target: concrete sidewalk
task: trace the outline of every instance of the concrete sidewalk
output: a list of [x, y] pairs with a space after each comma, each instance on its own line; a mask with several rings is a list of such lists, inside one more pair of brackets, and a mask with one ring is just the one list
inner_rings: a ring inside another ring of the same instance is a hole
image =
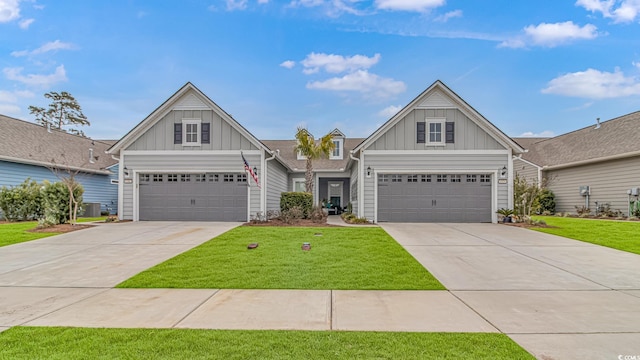
[[520, 228], [494, 224], [383, 224], [383, 228], [450, 290], [451, 294], [478, 313], [501, 332], [505, 333], [530, 352], [541, 359], [617, 359], [619, 355], [640, 355], [640, 255], [625, 252]]

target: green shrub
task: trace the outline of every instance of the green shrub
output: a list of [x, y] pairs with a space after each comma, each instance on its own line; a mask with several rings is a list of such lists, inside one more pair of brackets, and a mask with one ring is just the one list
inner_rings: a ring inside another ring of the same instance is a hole
[[319, 205], [313, 207], [309, 217], [314, 223], [326, 223], [328, 217], [328, 213], [324, 211], [323, 207]]
[[[64, 183], [60, 182], [51, 183], [45, 180], [42, 187], [41, 192], [43, 212], [44, 218], [42, 226], [50, 225], [54, 225], [58, 223], [67, 223], [69, 220], [69, 191], [67, 187]], [[84, 191], [82, 185], [78, 184], [74, 191], [74, 196], [76, 200], [80, 204], [82, 204], [82, 196]], [[78, 208], [78, 214], [82, 213], [81, 205]]]
[[295, 206], [280, 212], [280, 219], [284, 222], [288, 224], [292, 224], [293, 223], [297, 220], [302, 219], [304, 214], [302, 210], [299, 206]]
[[302, 212], [302, 218], [309, 218], [312, 208], [313, 198], [312, 194], [304, 192], [283, 192], [281, 195], [280, 204], [280, 208], [281, 214], [288, 211], [294, 207], [298, 207]]
[[35, 181], [27, 178], [22, 184], [8, 188], [4, 185], [0, 191], [0, 208], [5, 219], [12, 221], [32, 220], [41, 217], [43, 213], [42, 202], [40, 191], [40, 185]]
[[553, 215], [555, 212], [556, 205], [554, 193], [548, 189], [543, 189], [538, 196], [537, 200], [538, 206], [538, 214], [546, 214]]

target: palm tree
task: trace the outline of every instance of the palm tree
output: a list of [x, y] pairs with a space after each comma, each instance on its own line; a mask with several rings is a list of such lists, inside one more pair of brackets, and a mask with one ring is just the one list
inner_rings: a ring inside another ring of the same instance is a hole
[[298, 153], [306, 158], [306, 165], [305, 182], [306, 192], [313, 193], [313, 188], [314, 184], [313, 179], [313, 161], [322, 157], [328, 158], [330, 153], [334, 150], [335, 146], [332, 140], [332, 134], [328, 134], [321, 138], [316, 142], [313, 136], [304, 128], [298, 127], [295, 137], [297, 141], [297, 144], [294, 149], [294, 153]]

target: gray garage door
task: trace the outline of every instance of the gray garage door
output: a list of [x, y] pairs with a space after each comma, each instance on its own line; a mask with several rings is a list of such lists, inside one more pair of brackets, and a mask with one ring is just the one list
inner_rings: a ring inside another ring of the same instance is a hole
[[378, 179], [378, 221], [383, 222], [490, 222], [492, 217], [491, 210], [491, 174], [379, 174]]
[[139, 181], [139, 220], [204, 221], [247, 221], [247, 181], [246, 174], [225, 173], [191, 174], [140, 174]]

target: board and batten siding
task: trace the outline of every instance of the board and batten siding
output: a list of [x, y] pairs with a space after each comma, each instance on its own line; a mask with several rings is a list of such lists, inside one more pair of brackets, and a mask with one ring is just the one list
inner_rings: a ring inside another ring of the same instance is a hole
[[[492, 175], [504, 166], [508, 166], [509, 156], [505, 150], [504, 154], [495, 153], [485, 154], [480, 153], [474, 154], [437, 154], [437, 151], [427, 151], [420, 153], [380, 154], [365, 152], [363, 168], [371, 167], [373, 172], [371, 176], [363, 178], [364, 198], [361, 203], [364, 208], [364, 216], [370, 220], [375, 219], [375, 200], [376, 172], [385, 173], [401, 172], [405, 173], [424, 174], [429, 173], [434, 174], [451, 172], [468, 174], [479, 173], [491, 173]], [[497, 208], [509, 208], [509, 183], [505, 184], [496, 184], [497, 190], [496, 198], [497, 202]], [[492, 181], [498, 181], [493, 177]]]
[[[131, 220], [134, 218], [133, 209], [134, 198], [133, 187], [137, 185], [137, 179], [133, 177], [133, 172], [160, 173], [225, 173], [245, 173], [244, 167], [239, 150], [236, 154], [217, 154], [213, 152], [192, 152], [183, 155], [174, 153], [166, 154], [159, 153], [155, 154], [135, 154], [135, 152], [126, 152], [121, 156], [122, 165], [130, 171], [133, 183], [123, 183], [123, 219]], [[260, 211], [260, 201], [261, 191], [248, 175], [247, 183], [250, 187], [250, 210], [251, 217]], [[251, 166], [257, 168], [259, 174], [263, 173], [260, 167], [261, 159], [260, 154], [249, 154], [245, 153], [244, 156]]]
[[514, 173], [518, 175], [519, 177], [527, 180], [527, 182], [531, 184], [536, 183], [536, 184], [540, 183], [538, 168], [530, 163], [523, 161], [517, 158], [514, 158], [513, 163]]
[[[111, 179], [117, 179], [117, 167], [110, 170], [116, 172], [112, 175], [78, 173], [75, 177], [78, 182], [82, 184], [84, 191], [83, 198], [83, 202], [88, 203], [101, 203], [101, 211], [109, 211], [114, 214], [117, 210], [118, 197], [117, 184], [111, 184]], [[5, 186], [9, 187], [19, 185], [29, 178], [39, 183], [45, 180], [52, 182], [57, 182], [61, 180], [47, 167], [27, 164], [4, 161], [0, 161], [0, 187]], [[64, 171], [61, 171], [62, 176], [66, 176]]]
[[[454, 150], [492, 150], [505, 149], [505, 147], [498, 142], [489, 134], [477, 125], [460, 111], [456, 109], [414, 109], [378, 138], [372, 145], [368, 147], [368, 150], [431, 150], [435, 149]], [[426, 146], [425, 143], [417, 143], [417, 138], [416, 127], [418, 122], [427, 122], [431, 119], [433, 120], [440, 119], [446, 119], [447, 122], [454, 122], [454, 134], [455, 142], [445, 144], [445, 146]]]
[[[130, 145], [125, 150], [238, 150], [242, 149], [247, 150], [255, 150], [259, 149], [255, 145], [212, 110], [172, 110], [150, 128]], [[210, 123], [210, 143], [197, 146], [184, 146], [181, 144], [174, 144], [174, 123], [181, 123], [182, 119], [199, 119], [204, 123]]]
[[268, 211], [272, 210], [276, 211], [280, 211], [280, 200], [282, 192], [286, 192], [288, 185], [287, 169], [275, 159], [267, 162], [267, 193], [266, 210]]
[[600, 204], [608, 203], [612, 210], [620, 210], [628, 217], [628, 198], [627, 191], [633, 187], [640, 187], [640, 156], [609, 161], [561, 169], [544, 171], [544, 176], [549, 179], [549, 188], [555, 193], [556, 207], [556, 212], [563, 212], [576, 213], [575, 206], [585, 206], [585, 198], [579, 194], [579, 186], [590, 186], [589, 207], [594, 214], [596, 200]]

